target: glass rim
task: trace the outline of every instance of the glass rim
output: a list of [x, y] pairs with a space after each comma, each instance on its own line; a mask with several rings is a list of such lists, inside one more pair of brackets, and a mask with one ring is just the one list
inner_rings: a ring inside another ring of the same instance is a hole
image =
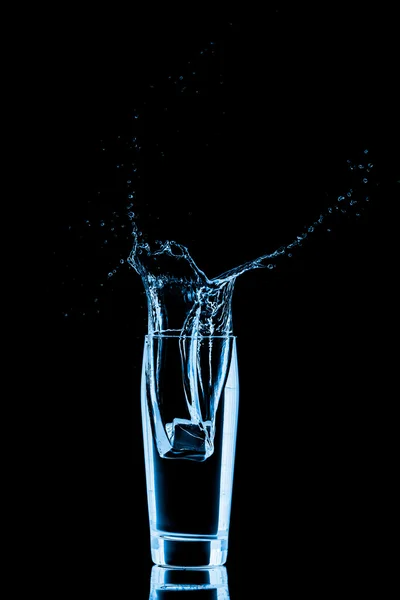
[[144, 334], [146, 339], [153, 338], [166, 338], [189, 339], [195, 338], [202, 339], [236, 339], [238, 336], [231, 334], [207, 335], [200, 334], [192, 335], [182, 335], [179, 330], [172, 330], [168, 331], [164, 331]]

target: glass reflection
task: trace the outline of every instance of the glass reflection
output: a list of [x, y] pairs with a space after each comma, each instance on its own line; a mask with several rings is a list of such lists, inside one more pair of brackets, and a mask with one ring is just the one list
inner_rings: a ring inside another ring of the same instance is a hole
[[[150, 593], [149, 600], [173, 600], [175, 593], [178, 600], [184, 600], [191, 591], [193, 600], [229, 600], [228, 581], [226, 567], [218, 567], [203, 569], [183, 569], [154, 566], [151, 572]], [[193, 591], [197, 594], [193, 598]]]

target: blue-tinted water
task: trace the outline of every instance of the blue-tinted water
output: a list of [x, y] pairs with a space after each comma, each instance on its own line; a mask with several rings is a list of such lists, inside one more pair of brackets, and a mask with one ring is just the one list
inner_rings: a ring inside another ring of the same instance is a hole
[[[225, 564], [227, 556], [237, 429], [239, 392], [238, 369], [235, 340], [231, 337], [207, 338], [183, 338], [178, 333], [166, 336], [148, 335], [144, 347], [141, 398], [144, 447], [152, 559], [157, 564], [176, 566], [208, 566]], [[195, 352], [188, 363], [181, 358], [184, 353], [190, 354], [191, 348]]]
[[301, 232], [289, 243], [278, 248], [274, 251], [237, 266], [211, 279], [199, 267], [190, 255], [189, 249], [175, 241], [160, 241], [152, 248], [149, 243], [141, 241], [142, 235], [135, 222], [134, 213], [130, 213], [133, 225], [133, 246], [127, 261], [141, 277], [146, 294], [148, 307], [148, 333], [180, 330], [183, 336], [229, 334], [233, 332], [233, 326], [231, 306], [235, 282], [238, 277], [251, 270], [258, 269], [273, 270], [279, 262], [290, 257], [316, 232], [324, 226], [329, 233], [331, 223], [339, 216], [352, 212], [357, 216], [369, 200], [367, 183], [372, 175], [374, 164], [370, 161], [368, 149], [365, 149], [358, 162], [347, 161], [352, 185], [341, 194]]

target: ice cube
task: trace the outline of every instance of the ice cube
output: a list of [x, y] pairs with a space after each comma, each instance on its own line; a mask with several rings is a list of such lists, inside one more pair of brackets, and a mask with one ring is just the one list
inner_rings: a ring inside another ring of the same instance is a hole
[[175, 451], [194, 451], [202, 453], [206, 452], [210, 443], [211, 423], [210, 421], [202, 423], [193, 423], [191, 420], [175, 418], [172, 423], [168, 423], [166, 426], [166, 430], [172, 446]]

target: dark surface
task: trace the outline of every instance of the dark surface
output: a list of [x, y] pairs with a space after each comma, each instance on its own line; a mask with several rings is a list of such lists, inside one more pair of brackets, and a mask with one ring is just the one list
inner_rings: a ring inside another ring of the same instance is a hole
[[[125, 212], [127, 189], [115, 166], [129, 156], [125, 140], [136, 136], [143, 148], [138, 155], [137, 204], [148, 235], [187, 244], [199, 266], [212, 276], [290, 241], [345, 184], [345, 163], [369, 147], [379, 184], [360, 218], [345, 218], [329, 236], [319, 235], [276, 272], [255, 271], [238, 280], [233, 303], [234, 326], [238, 341], [241, 393], [240, 421], [229, 556], [227, 567], [232, 600], [275, 589], [331, 591], [349, 572], [365, 581], [375, 575], [367, 567], [375, 557], [376, 522], [371, 518], [383, 474], [377, 457], [382, 450], [382, 416], [376, 408], [383, 380], [378, 359], [380, 321], [375, 293], [381, 288], [380, 266], [385, 259], [376, 237], [395, 193], [399, 174], [392, 148], [395, 137], [393, 36], [390, 15], [327, 13], [317, 15], [273, 8], [264, 18], [167, 15], [126, 19], [123, 14], [70, 21], [73, 36], [54, 31], [53, 49], [59, 65], [51, 74], [53, 95], [48, 113], [55, 126], [47, 142], [51, 149], [48, 188], [55, 196], [49, 207], [49, 277], [45, 293], [47, 320], [42, 330], [49, 353], [42, 366], [46, 381], [40, 407], [40, 475], [35, 481], [41, 515], [38, 529], [47, 549], [43, 558], [58, 587], [75, 591], [83, 574], [85, 591], [147, 600], [151, 570], [139, 401], [142, 342], [146, 329], [145, 299], [139, 277], [125, 265], [109, 280], [106, 273], [129, 253], [130, 237], [118, 226], [118, 238], [112, 238], [112, 210]], [[204, 59], [199, 52], [215, 40], [215, 56]], [[110, 246], [100, 245], [103, 217]], [[199, 70], [198, 80], [191, 81], [188, 60]]]

